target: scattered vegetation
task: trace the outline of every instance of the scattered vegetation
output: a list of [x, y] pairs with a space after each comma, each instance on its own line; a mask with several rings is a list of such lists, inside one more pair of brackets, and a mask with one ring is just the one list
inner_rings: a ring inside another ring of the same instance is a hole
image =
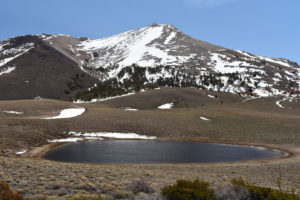
[[[128, 186], [125, 191], [119, 189], [113, 190], [107, 190], [106, 194], [104, 197], [98, 193], [93, 193], [92, 191], [84, 190], [87, 192], [64, 196], [59, 194], [57, 195], [72, 200], [93, 200], [116, 199], [153, 199], [176, 200], [300, 200], [300, 195], [296, 194], [294, 190], [290, 192], [286, 192], [281, 189], [281, 182], [279, 178], [277, 182], [278, 189], [258, 186], [249, 184], [241, 178], [236, 178], [231, 181], [231, 185], [227, 186], [216, 186], [212, 187], [209, 182], [197, 180], [192, 181], [188, 180], [177, 180], [175, 184], [163, 187], [161, 190], [161, 196], [147, 183], [143, 180], [133, 180]], [[0, 182], [0, 200], [34, 200], [32, 199], [26, 198], [19, 194], [11, 190], [8, 184], [4, 182]], [[36, 200], [47, 199], [47, 195], [41, 198], [35, 199]]]
[[168, 200], [300, 200], [300, 196], [293, 190], [290, 192], [286, 192], [282, 191], [279, 180], [278, 185], [278, 189], [274, 189], [266, 187], [262, 187], [249, 184], [241, 178], [231, 180], [232, 186], [220, 186], [216, 188], [212, 188], [208, 182], [201, 181], [197, 180], [192, 181], [184, 180], [179, 180], [173, 185], [167, 186], [161, 189], [161, 194]]

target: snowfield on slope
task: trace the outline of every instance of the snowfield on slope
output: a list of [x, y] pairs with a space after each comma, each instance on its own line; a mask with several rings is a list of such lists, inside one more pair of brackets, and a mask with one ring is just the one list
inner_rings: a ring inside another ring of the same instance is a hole
[[85, 108], [72, 108], [70, 109], [66, 109], [62, 110], [58, 116], [48, 117], [43, 119], [56, 119], [71, 118], [76, 117], [83, 114], [86, 110]]

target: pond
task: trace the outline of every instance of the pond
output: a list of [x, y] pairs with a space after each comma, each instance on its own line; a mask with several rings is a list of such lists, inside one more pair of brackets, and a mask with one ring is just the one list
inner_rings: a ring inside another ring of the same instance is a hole
[[180, 141], [169, 141], [147, 140], [105, 140], [101, 141], [79, 142], [66, 144], [53, 149], [47, 152], [43, 157], [46, 159], [57, 161], [85, 163], [196, 163], [219, 162], [226, 162], [250, 160], [265, 159], [281, 157], [283, 152], [276, 150], [268, 149], [260, 147], [240, 146], [234, 145], [216, 144], [196, 142]]

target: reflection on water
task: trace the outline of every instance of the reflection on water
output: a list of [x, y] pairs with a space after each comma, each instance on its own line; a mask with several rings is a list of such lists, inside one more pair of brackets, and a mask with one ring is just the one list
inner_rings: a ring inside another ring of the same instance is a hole
[[69, 162], [94, 163], [195, 163], [218, 162], [240, 161], [245, 160], [262, 159], [279, 157], [281, 156], [281, 152], [268, 149], [264, 149], [255, 147], [250, 147], [233, 145], [215, 144], [181, 141], [159, 141], [137, 140], [106, 140], [102, 141], [79, 142], [67, 144], [51, 150], [44, 155], [44, 159]]

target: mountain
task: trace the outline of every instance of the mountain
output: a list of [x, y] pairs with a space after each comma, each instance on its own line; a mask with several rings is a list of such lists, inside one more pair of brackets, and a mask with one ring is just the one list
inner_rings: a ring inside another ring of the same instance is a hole
[[[77, 61], [71, 55], [70, 45], [80, 42], [78, 39], [61, 35], [54, 36], [48, 35], [27, 35], [9, 39], [1, 42], [0, 47], [0, 100], [19, 99], [31, 99], [37, 97], [41, 97], [57, 99], [58, 98], [66, 99], [80, 91], [84, 90], [98, 82], [98, 79], [87, 74], [80, 69]], [[48, 40], [52, 38], [53, 42]]]
[[23, 36], [9, 39], [0, 43], [0, 93], [4, 94], [4, 99], [32, 98], [35, 96], [40, 96], [50, 98], [61, 98], [76, 97], [81, 99], [88, 100], [107, 97], [159, 86], [193, 87], [235, 93], [249, 98], [273, 96], [295, 97], [299, 94], [300, 74], [300, 68], [297, 63], [281, 58], [269, 58], [255, 55], [239, 50], [232, 50], [192, 38], [171, 25], [154, 24], [150, 26], [126, 32], [110, 37], [95, 40], [84, 38], [76, 38], [66, 35], [39, 35]]

